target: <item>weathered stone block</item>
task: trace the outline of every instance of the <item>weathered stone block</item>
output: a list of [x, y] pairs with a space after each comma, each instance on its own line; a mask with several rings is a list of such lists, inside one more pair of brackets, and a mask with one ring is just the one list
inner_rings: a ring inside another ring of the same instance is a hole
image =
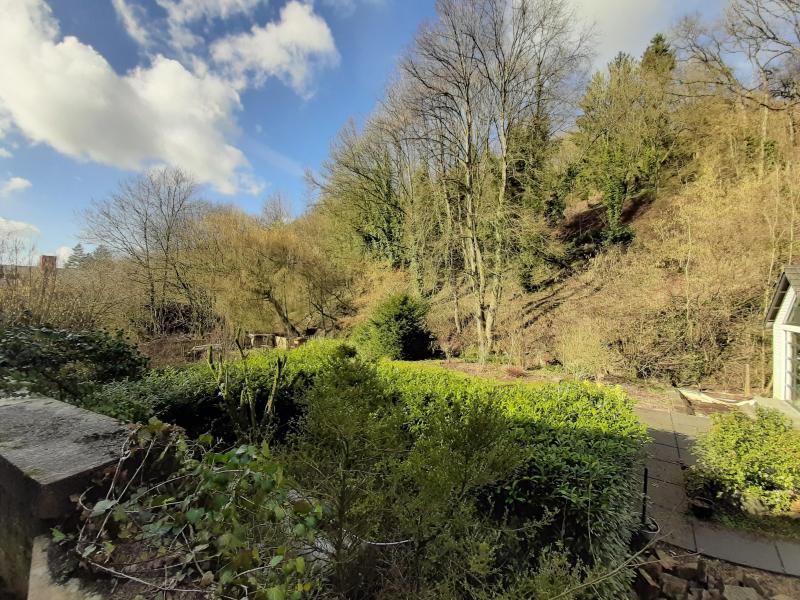
[[53, 521], [73, 510], [68, 496], [85, 490], [94, 472], [117, 462], [128, 431], [119, 421], [48, 398], [0, 398], [0, 577], [13, 594], [24, 598], [27, 592], [32, 540], [36, 535], [47, 532]]
[[692, 581], [696, 581], [698, 576], [698, 562], [688, 562], [686, 563], [682, 563], [677, 565], [674, 571], [677, 576], [684, 579]]
[[752, 588], [726, 585], [722, 593], [723, 600], [763, 600], [763, 598], [757, 591]]
[[634, 588], [639, 599], [640, 600], [657, 600], [659, 596], [661, 589], [656, 580], [652, 578], [648, 572], [642, 569], [637, 569], [636, 576], [634, 583]]
[[689, 583], [685, 580], [665, 572], [662, 577], [662, 591], [670, 600], [686, 600], [688, 595]]

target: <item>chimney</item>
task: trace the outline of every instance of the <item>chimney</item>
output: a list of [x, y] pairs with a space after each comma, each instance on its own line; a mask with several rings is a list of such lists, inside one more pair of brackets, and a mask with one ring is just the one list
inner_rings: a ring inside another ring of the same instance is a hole
[[56, 268], [57, 260], [57, 256], [45, 255], [40, 255], [40, 261], [39, 266], [41, 270], [44, 274], [49, 275], [55, 272]]

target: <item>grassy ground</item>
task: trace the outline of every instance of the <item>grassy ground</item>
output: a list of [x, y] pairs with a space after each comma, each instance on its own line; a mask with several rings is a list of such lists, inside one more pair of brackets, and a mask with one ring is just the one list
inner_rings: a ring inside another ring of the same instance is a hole
[[744, 514], [723, 513], [714, 518], [721, 524], [727, 527], [743, 530], [777, 539], [783, 539], [796, 542], [800, 540], [800, 518], [782, 517], [761, 517]]

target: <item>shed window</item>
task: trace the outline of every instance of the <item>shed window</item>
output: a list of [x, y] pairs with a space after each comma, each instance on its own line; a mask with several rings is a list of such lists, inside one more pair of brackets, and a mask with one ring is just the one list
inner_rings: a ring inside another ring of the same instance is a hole
[[789, 314], [786, 324], [796, 326], [800, 326], [800, 296], [798, 296]]

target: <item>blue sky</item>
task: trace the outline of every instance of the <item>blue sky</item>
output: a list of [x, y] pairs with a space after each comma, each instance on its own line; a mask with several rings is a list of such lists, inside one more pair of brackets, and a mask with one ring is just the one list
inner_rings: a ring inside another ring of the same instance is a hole
[[[267, 196], [279, 192], [289, 199], [295, 213], [302, 211], [307, 200], [303, 169], [318, 169], [338, 131], [352, 118], [359, 122], [376, 106], [403, 50], [410, 45], [421, 22], [434, 16], [433, 0], [98, 0], [0, 0], [0, 118], [0, 235], [10, 232], [34, 240], [41, 252], [62, 254], [80, 239], [80, 212], [93, 199], [106, 197], [120, 181], [153, 164], [175, 164], [195, 174], [203, 196], [257, 211]], [[578, 14], [597, 28], [597, 65], [601, 65], [621, 49], [639, 55], [652, 35], [689, 11], [717, 12], [722, 0], [574, 0]]]

